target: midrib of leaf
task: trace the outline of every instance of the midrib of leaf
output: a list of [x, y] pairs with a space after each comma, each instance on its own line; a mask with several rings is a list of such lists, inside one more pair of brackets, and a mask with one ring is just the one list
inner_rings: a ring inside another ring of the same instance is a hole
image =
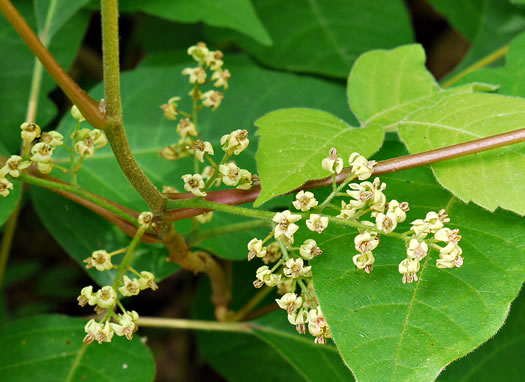
[[317, 19], [321, 28], [338, 53], [345, 64], [350, 65], [352, 61], [350, 57], [348, 57], [338, 44], [335, 38], [332, 33], [329, 29], [325, 19], [322, 14], [316, 0], [308, 0], [313, 14]]
[[81, 348], [77, 354], [66, 379], [66, 382], [71, 382], [74, 375], [87, 349], [88, 345], [84, 343]]

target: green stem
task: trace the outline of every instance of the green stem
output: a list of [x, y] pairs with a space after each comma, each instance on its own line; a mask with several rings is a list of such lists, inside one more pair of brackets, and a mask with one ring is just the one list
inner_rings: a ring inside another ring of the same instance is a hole
[[471, 65], [444, 83], [443, 83], [442, 87], [447, 88], [451, 86], [457, 82], [468, 74], [476, 70], [484, 67], [494, 62], [504, 56], [505, 56], [508, 51], [510, 45], [506, 45], [501, 48], [497, 50], [485, 57]]
[[1, 289], [3, 282], [5, 271], [9, 256], [13, 240], [16, 229], [18, 218], [21, 209], [22, 203], [22, 197], [20, 196], [18, 201], [7, 222], [5, 227], [0, 246], [0, 289]]
[[127, 250], [124, 258], [120, 264], [118, 270], [117, 274], [115, 278], [112, 286], [115, 291], [117, 291], [121, 280], [125, 272], [127, 271], [129, 263], [130, 263], [134, 255], [135, 249], [139, 243], [142, 236], [146, 230], [145, 226], [140, 226], [137, 231]]
[[267, 221], [263, 220], [257, 220], [253, 221], [249, 221], [221, 226], [211, 229], [204, 231], [194, 233], [187, 237], [188, 246], [191, 247], [211, 238], [218, 236], [236, 232], [246, 231], [262, 227], [268, 227], [269, 225]]
[[335, 196], [337, 196], [343, 188], [347, 186], [350, 182], [356, 178], [356, 176], [351, 173], [350, 173], [346, 180], [336, 187], [336, 177], [334, 173], [333, 178], [333, 186], [334, 184], [333, 190], [331, 193], [317, 208], [319, 212], [322, 212]]
[[168, 201], [167, 206], [169, 208], [200, 208], [220, 211], [232, 214], [250, 217], [260, 219], [270, 220], [274, 217], [275, 213], [268, 211], [264, 211], [251, 209], [235, 206], [217, 203], [199, 198], [191, 198], [193, 199], [173, 200]]
[[267, 286], [263, 286], [265, 287], [260, 290], [238, 311], [229, 319], [232, 321], [240, 321], [256, 307], [273, 289], [273, 288]]
[[[212, 167], [214, 167], [214, 171], [212, 175], [205, 184], [204, 191], [207, 191], [211, 186], [215, 180], [219, 175], [219, 166], [217, 166], [216, 164]], [[229, 159], [231, 155], [227, 153], [225, 153], [220, 163], [220, 165], [224, 164]]]
[[104, 200], [77, 186], [47, 180], [32, 176], [25, 173], [22, 173], [17, 179], [23, 182], [47, 189], [67, 192], [81, 197], [113, 213], [123, 219], [134, 225], [137, 225], [137, 219]]
[[146, 327], [166, 328], [177, 329], [191, 329], [211, 331], [240, 332], [251, 333], [251, 328], [249, 323], [225, 322], [206, 321], [183, 319], [174, 319], [151, 317], [140, 317], [138, 323], [139, 326]]

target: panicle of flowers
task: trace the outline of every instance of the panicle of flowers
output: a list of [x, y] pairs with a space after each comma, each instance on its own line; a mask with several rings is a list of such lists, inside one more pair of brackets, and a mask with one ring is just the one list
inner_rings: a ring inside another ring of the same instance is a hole
[[[95, 291], [93, 286], [87, 286], [82, 289], [77, 299], [79, 305], [83, 307], [87, 305], [92, 306], [97, 314], [105, 313], [101, 320], [91, 319], [85, 326], [86, 335], [83, 342], [88, 344], [95, 341], [99, 343], [110, 342], [114, 335], [123, 336], [130, 340], [138, 329], [137, 324], [139, 317], [136, 311], [127, 311], [119, 301], [123, 297], [138, 295], [142, 291], [147, 289], [158, 290], [153, 273], [146, 271], [139, 272], [129, 266], [129, 262], [134, 252], [134, 245], [111, 252], [104, 250], [97, 250], [84, 260], [87, 269], [95, 269], [101, 272], [117, 269], [117, 277], [112, 285], [106, 285]], [[138, 240], [143, 233], [154, 225], [153, 213], [144, 212], [139, 215], [137, 233], [135, 239]], [[126, 253], [118, 266], [113, 264], [114, 256]], [[122, 313], [118, 314], [114, 310], [119, 307]]]

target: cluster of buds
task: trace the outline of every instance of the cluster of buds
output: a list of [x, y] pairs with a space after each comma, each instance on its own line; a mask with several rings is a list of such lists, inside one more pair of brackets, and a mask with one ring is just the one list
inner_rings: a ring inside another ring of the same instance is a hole
[[93, 156], [95, 149], [99, 149], [105, 147], [108, 143], [106, 135], [103, 131], [96, 129], [84, 128], [80, 129], [78, 128], [85, 119], [76, 106], [73, 106], [71, 110], [71, 114], [77, 121], [77, 127], [71, 135], [74, 149], [77, 154], [82, 158], [89, 158]]
[[[138, 328], [137, 323], [139, 317], [136, 311], [126, 311], [119, 302], [120, 296], [134, 296], [146, 289], [157, 290], [158, 286], [155, 282], [155, 276], [150, 272], [146, 271], [138, 272], [128, 265], [125, 269], [120, 269], [123, 265], [117, 266], [112, 264], [112, 257], [129, 250], [125, 248], [109, 253], [105, 250], [94, 251], [85, 261], [87, 270], [93, 268], [101, 272], [113, 269], [118, 269], [118, 275], [123, 275], [122, 279], [116, 280], [113, 285], [107, 285], [94, 292], [92, 285], [84, 287], [77, 299], [80, 306], [92, 306], [97, 314], [106, 313], [99, 323], [93, 319], [88, 322], [85, 327], [86, 335], [84, 339], [84, 343], [99, 342], [110, 342], [114, 334], [125, 337], [130, 340]], [[153, 215], [149, 212], [144, 212], [139, 215], [138, 221], [142, 230], [149, 228], [153, 223]], [[117, 314], [113, 311], [118, 305], [122, 310], [122, 314]], [[123, 274], [127, 271], [133, 273], [136, 277]]]
[[197, 67], [186, 67], [181, 74], [189, 76], [189, 82], [194, 85], [189, 94], [193, 99], [193, 113], [189, 113], [179, 110], [180, 97], [171, 97], [167, 103], [161, 106], [165, 117], [169, 120], [179, 120], [176, 131], [180, 137], [178, 142], [167, 147], [160, 151], [160, 156], [168, 160], [175, 160], [192, 155], [202, 163], [206, 154], [213, 155], [213, 148], [210, 142], [205, 142], [200, 140], [194, 116], [205, 106], [215, 110], [219, 107], [224, 96], [222, 92], [213, 89], [203, 92], [201, 88], [213, 82], [213, 87], [227, 89], [230, 72], [223, 68], [223, 53], [219, 51], [210, 51], [204, 43], [199, 43], [188, 48], [188, 54], [197, 62]]

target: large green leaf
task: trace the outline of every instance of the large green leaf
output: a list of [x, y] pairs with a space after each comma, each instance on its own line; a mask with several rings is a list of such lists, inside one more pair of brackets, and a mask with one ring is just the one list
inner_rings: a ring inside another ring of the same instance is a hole
[[[204, 139], [212, 141], [219, 156], [221, 152], [219, 141], [221, 136], [235, 129], [249, 129], [252, 143], [246, 153], [235, 158], [242, 167], [255, 171], [254, 153], [257, 145], [254, 133], [253, 122], [263, 114], [281, 107], [304, 106], [326, 109], [348, 119], [352, 118], [345, 103], [343, 87], [318, 80], [272, 72], [255, 67], [244, 60], [235, 65], [229, 65], [226, 57], [226, 65], [232, 73], [232, 78], [221, 107], [215, 113], [205, 109], [199, 117], [200, 130]], [[157, 154], [163, 147], [177, 142], [176, 123], [165, 119], [159, 106], [175, 95], [185, 96], [189, 90], [187, 79], [180, 75], [183, 65], [164, 67], [144, 68], [122, 74], [122, 89], [125, 126], [130, 144], [139, 163], [158, 188], [168, 185], [183, 189], [182, 175], [193, 171], [193, 161], [187, 158], [174, 162], [165, 161]], [[97, 151], [93, 157], [85, 160], [79, 175], [79, 183], [84, 188], [136, 210], [146, 210], [147, 206], [122, 174], [108, 147]], [[71, 215], [66, 208], [50, 208], [37, 208], [43, 221], [57, 220], [70, 227]], [[237, 259], [244, 258], [246, 254], [230, 244], [231, 237], [216, 238], [213, 243], [222, 242], [215, 252], [223, 258]], [[60, 129], [67, 138], [75, 123], [69, 114], [62, 122]], [[48, 227], [59, 242], [70, 239], [59, 237], [71, 234], [55, 229], [49, 222]], [[186, 96], [181, 105], [182, 110], [191, 111], [190, 98]], [[92, 93], [96, 99], [103, 97], [100, 85]], [[188, 232], [189, 227], [180, 227], [182, 233]], [[62, 158], [66, 161], [67, 153], [63, 150]], [[210, 223], [203, 228], [213, 227], [215, 223]], [[88, 235], [101, 240], [100, 236]], [[234, 218], [230, 222], [239, 222]], [[323, 97], [315, 96], [323, 93]], [[57, 158], [61, 153], [57, 150]], [[40, 203], [41, 197], [35, 203]], [[103, 240], [99, 245], [104, 246]]]
[[259, 128], [258, 133], [261, 137], [257, 156], [258, 170], [261, 181], [262, 190], [255, 204], [260, 205], [273, 197], [295, 189], [310, 179], [318, 179], [329, 175], [320, 165], [323, 158], [327, 157], [329, 151], [333, 146], [337, 149], [338, 155], [346, 160], [352, 152], [358, 151], [365, 156], [369, 156], [378, 150], [382, 143], [383, 137], [383, 128], [375, 127], [359, 129], [351, 127], [347, 123], [331, 114], [323, 111], [303, 108], [292, 108], [274, 111], [257, 120], [256, 124]]
[[486, 82], [493, 84], [499, 85], [498, 93], [506, 95], [525, 97], [525, 82], [522, 80], [525, 76], [525, 34], [522, 34], [514, 39], [506, 56], [506, 62], [503, 67], [495, 68], [486, 68], [477, 70], [467, 75], [457, 83], [462, 84], [475, 81]]
[[373, 121], [383, 118], [386, 113], [390, 115], [396, 112], [402, 117], [407, 114], [407, 108], [415, 104], [417, 108], [422, 100], [436, 94], [440, 90], [432, 75], [425, 67], [425, 53], [422, 47], [416, 43], [391, 50], [377, 50], [365, 53], [356, 60], [348, 79], [348, 100], [352, 110], [362, 124], [368, 125]]
[[[433, 108], [413, 113], [399, 125], [399, 134], [411, 153], [415, 153], [452, 145], [525, 127], [525, 99], [489, 94], [473, 93], [475, 94], [460, 94], [448, 97]], [[522, 198], [525, 187], [525, 144], [521, 143], [464, 157], [449, 160], [431, 165], [435, 174], [441, 184], [465, 202], [472, 201], [492, 211], [499, 207], [511, 210], [521, 215], [525, 214], [525, 202]]]
[[244, 49], [263, 63], [272, 67], [294, 71], [323, 74], [328, 76], [345, 78], [358, 55], [368, 50], [378, 48], [389, 48], [410, 42], [413, 38], [409, 16], [403, 2], [399, 0], [380, 0], [363, 2], [358, 0], [289, 0], [285, 1], [275, 0], [257, 0], [254, 4], [258, 14], [269, 32], [274, 43], [272, 47], [265, 47], [239, 35], [230, 36]]
[[139, 382], [154, 381], [155, 367], [152, 355], [146, 346], [136, 337], [131, 342], [122, 337], [114, 337], [111, 343], [83, 345], [85, 319], [74, 318], [55, 315], [44, 316], [43, 315], [23, 319], [0, 326], [0, 374], [4, 381], [17, 382], [23, 382], [32, 380], [41, 382], [74, 381], [134, 381]]
[[[252, 380], [263, 380], [279, 382], [298, 381], [320, 382], [325, 381], [353, 381], [352, 375], [344, 365], [335, 347], [330, 343], [324, 346], [314, 344], [312, 336], [297, 334], [295, 327], [288, 323], [285, 311], [280, 310], [251, 321], [252, 331], [246, 334], [241, 333], [199, 332], [197, 337], [201, 354], [216, 370], [231, 382], [245, 382], [248, 375]], [[236, 310], [240, 308], [258, 291], [251, 286], [252, 277], [260, 263], [235, 263], [233, 270], [234, 276], [233, 301], [232, 308]], [[209, 305], [196, 302], [194, 314], [201, 319], [212, 319], [214, 313]], [[208, 281], [204, 279], [198, 289], [198, 301], [202, 301], [210, 295]], [[274, 304], [276, 295], [270, 294], [260, 305]]]
[[[0, 17], [0, 51], [9, 53], [2, 55], [0, 62], [0, 112], [2, 116], [3, 126], [1, 140], [10, 153], [15, 153], [19, 150], [21, 143], [19, 126], [24, 121], [30, 92], [33, 69], [35, 60], [33, 55], [5, 18]], [[60, 64], [67, 69], [72, 63], [81, 42], [89, 20], [89, 12], [80, 12], [71, 17], [62, 27], [51, 42], [49, 48], [52, 53]], [[55, 86], [50, 76], [44, 72], [40, 92], [38, 112], [36, 122], [42, 126], [48, 123], [56, 114], [56, 107], [47, 95]], [[34, 29], [36, 24], [32, 1], [26, 0], [16, 1], [15, 6]], [[63, 14], [59, 10], [57, 14]], [[61, 23], [65, 20], [61, 17]], [[56, 24], [50, 24], [53, 28]]]
[[523, 350], [525, 346], [525, 335], [523, 329], [525, 325], [525, 294], [521, 293], [513, 303], [511, 308], [510, 315], [505, 324], [495, 337], [466, 357], [455, 362], [444, 370], [437, 381], [464, 382], [492, 382], [496, 380], [502, 380], [510, 382], [517, 382], [523, 379], [522, 367], [523, 357]]
[[171, 20], [187, 23], [203, 22], [213, 26], [230, 28], [240, 32], [265, 45], [270, 45], [272, 41], [268, 33], [259, 19], [253, 6], [250, 0], [223, 0], [219, 1], [213, 0], [150, 0], [146, 1], [138, 0], [127, 0], [120, 5], [121, 11], [135, 11], [139, 10], [160, 17]]
[[[412, 284], [402, 284], [397, 264], [407, 255], [403, 241], [384, 237], [375, 252], [376, 261], [372, 274], [367, 274], [354, 268], [352, 260], [354, 232], [333, 225], [317, 240], [324, 253], [313, 261], [313, 270], [315, 289], [341, 355], [360, 381], [432, 381], [448, 363], [466, 354], [492, 336], [504, 322], [511, 302], [517, 295], [525, 277], [524, 251], [525, 231], [522, 218], [506, 212], [490, 213], [473, 205], [465, 205], [440, 187], [428, 169], [418, 168], [382, 177], [388, 185], [386, 193], [388, 198], [410, 202], [411, 209], [407, 221], [424, 216], [427, 211], [445, 208], [451, 218], [451, 226], [459, 228], [463, 238], [461, 242], [465, 263], [460, 269], [439, 269], [434, 265], [436, 254], [432, 252], [422, 264], [419, 274], [420, 280]], [[399, 143], [389, 143], [381, 158], [402, 155]], [[405, 222], [400, 232], [408, 226]]]
[[[128, 246], [131, 239], [119, 229], [101, 217], [83, 207], [44, 189], [33, 188], [30, 193], [38, 214], [47, 230], [51, 232], [60, 245], [84, 268], [83, 260], [90, 256], [93, 251], [103, 249], [114, 251]], [[161, 280], [175, 272], [178, 268], [177, 264], [167, 262], [168, 252], [162, 245], [151, 245], [141, 244], [137, 247], [135, 257], [131, 265], [139, 271], [147, 270], [155, 274], [157, 279]], [[86, 271], [99, 285], [111, 285], [116, 275], [116, 270], [100, 272], [93, 268]], [[117, 255], [113, 263], [118, 264], [121, 260], [123, 255]]]

